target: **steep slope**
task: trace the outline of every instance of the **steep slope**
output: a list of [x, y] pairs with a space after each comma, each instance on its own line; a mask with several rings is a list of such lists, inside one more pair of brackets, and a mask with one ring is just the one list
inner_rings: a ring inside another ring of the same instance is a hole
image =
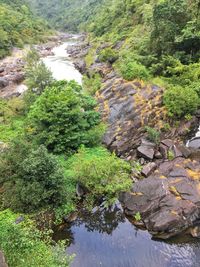
[[0, 59], [9, 53], [9, 52], [14, 46], [21, 47], [26, 43], [32, 43], [41, 41], [44, 37], [47, 30], [47, 26], [45, 22], [40, 19], [35, 17], [30, 10], [23, 0], [17, 0], [13, 1], [7, 0], [0, 0]]
[[33, 9], [39, 16], [43, 17], [48, 20], [51, 25], [55, 28], [57, 28], [68, 31], [77, 31], [79, 25], [87, 21], [90, 16], [95, 16], [96, 10], [100, 7], [103, 0], [82, 0], [84, 1], [76, 0], [73, 1], [69, 0], [63, 0], [58, 2], [53, 0], [46, 0], [42, 1], [34, 0], [27, 0]]

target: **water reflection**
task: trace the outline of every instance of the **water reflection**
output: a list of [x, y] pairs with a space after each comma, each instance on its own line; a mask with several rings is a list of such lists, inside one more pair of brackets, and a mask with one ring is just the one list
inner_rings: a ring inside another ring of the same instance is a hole
[[186, 236], [179, 238], [173, 239], [167, 242], [163, 242], [159, 240], [153, 240], [149, 234], [146, 231], [138, 230], [127, 220], [119, 207], [115, 206], [113, 209], [94, 209], [92, 213], [83, 210], [79, 215], [78, 219], [70, 225], [68, 225], [56, 232], [54, 238], [57, 240], [69, 240], [67, 252], [71, 254], [75, 253], [76, 255], [71, 267], [200, 267], [200, 241]]

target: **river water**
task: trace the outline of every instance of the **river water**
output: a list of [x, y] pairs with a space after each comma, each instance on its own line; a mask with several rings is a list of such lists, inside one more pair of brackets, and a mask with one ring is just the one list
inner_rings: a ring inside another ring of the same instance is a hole
[[[110, 209], [95, 208], [91, 213], [84, 211], [80, 212], [78, 218], [72, 223], [59, 228], [54, 233], [54, 238], [56, 241], [61, 240], [66, 240], [67, 254], [76, 254], [76, 255], [71, 267], [200, 267], [200, 240], [194, 239], [187, 235], [165, 242], [158, 240], [153, 240], [150, 234], [146, 231], [137, 229], [124, 215], [118, 204]], [[74, 44], [77, 41], [73, 39], [62, 44], [54, 48], [54, 56], [49, 56], [43, 59], [44, 63], [52, 72], [55, 79], [60, 80], [64, 79], [67, 80], [75, 79], [80, 85], [82, 81], [82, 76], [74, 67], [66, 51], [67, 47]]]
[[58, 46], [51, 51], [55, 54], [53, 56], [49, 56], [42, 59], [45, 64], [51, 71], [55, 80], [74, 80], [78, 82], [80, 84], [82, 84], [82, 76], [78, 70], [76, 70], [66, 51], [67, 47], [68, 47], [76, 43], [76, 36], [69, 41], [65, 42]]

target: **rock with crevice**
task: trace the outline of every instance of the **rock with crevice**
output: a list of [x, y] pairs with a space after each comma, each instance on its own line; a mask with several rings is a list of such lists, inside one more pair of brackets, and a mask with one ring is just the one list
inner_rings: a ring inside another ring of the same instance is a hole
[[186, 159], [182, 157], [178, 157], [171, 161], [166, 161], [160, 164], [160, 166], [147, 178], [139, 181], [135, 183], [130, 193], [125, 193], [121, 195], [121, 200], [124, 206], [125, 214], [132, 216], [138, 212], [141, 214], [143, 224], [152, 235], [165, 239], [174, 236], [195, 225], [195, 224], [200, 218], [200, 164], [199, 160]]

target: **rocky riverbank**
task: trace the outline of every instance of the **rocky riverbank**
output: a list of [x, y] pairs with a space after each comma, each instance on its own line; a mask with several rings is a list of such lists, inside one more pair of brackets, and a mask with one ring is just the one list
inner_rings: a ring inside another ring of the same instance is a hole
[[[90, 44], [84, 40], [81, 43], [71, 48], [68, 52], [74, 58], [75, 66], [89, 77], [91, 73], [99, 73], [102, 79], [102, 84], [101, 89], [97, 92], [96, 97], [99, 103], [99, 109], [102, 115], [102, 119], [108, 124], [108, 128], [104, 138], [104, 142], [111, 151], [115, 151], [117, 155], [131, 162], [135, 160], [139, 161], [142, 166], [141, 170], [133, 175], [134, 184], [131, 192], [122, 194], [121, 201], [123, 204], [125, 213], [132, 218], [139, 212], [142, 218], [140, 222], [152, 235], [165, 239], [177, 235], [190, 228], [193, 236], [198, 236], [198, 223], [200, 219], [200, 154], [199, 147], [186, 148], [185, 141], [189, 132], [199, 124], [199, 112], [189, 120], [182, 120], [178, 125], [168, 121], [165, 108], [163, 106], [162, 101], [164, 88], [138, 80], [129, 82], [124, 80], [117, 74], [109, 63], [102, 63], [98, 61], [98, 56], [96, 56], [96, 60], [90, 67], [86, 67], [86, 63], [84, 59], [90, 48]], [[147, 133], [145, 129], [146, 125], [156, 128], [161, 134], [159, 142], [155, 143], [149, 141]], [[139, 223], [132, 219], [133, 223], [137, 224]]]
[[[22, 83], [25, 79], [25, 73], [24, 69], [25, 65], [24, 57], [30, 47], [31, 46], [27, 46], [23, 49], [14, 48], [12, 53], [11, 56], [7, 57], [0, 61], [0, 98], [10, 98], [14, 97], [19, 96], [25, 92], [23, 91], [27, 90], [27, 87]], [[63, 39], [68, 38], [72, 35], [67, 34], [63, 34], [61, 33], [56, 36], [50, 36], [48, 42], [44, 44], [37, 45], [33, 45], [33, 46], [39, 53], [41, 57], [45, 57], [51, 55], [52, 55], [52, 48], [61, 43]]]

